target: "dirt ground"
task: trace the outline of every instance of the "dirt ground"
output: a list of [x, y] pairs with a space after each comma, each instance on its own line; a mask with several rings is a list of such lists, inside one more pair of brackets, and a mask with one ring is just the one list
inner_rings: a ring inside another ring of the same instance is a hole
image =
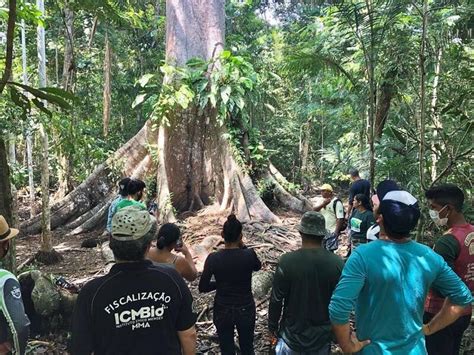
[[[68, 236], [64, 231], [56, 230], [53, 235], [54, 247], [64, 258], [60, 263], [50, 266], [40, 265], [30, 261], [32, 255], [39, 249], [40, 241], [40, 235], [23, 237], [17, 240], [17, 266], [27, 263], [19, 272], [37, 268], [44, 273], [63, 277], [68, 281], [80, 287], [91, 279], [106, 274], [106, 264], [101, 252], [100, 245], [94, 248], [81, 248], [82, 240], [101, 235], [101, 231], [75, 236]], [[297, 249], [301, 241], [295, 227], [301, 216], [282, 211], [278, 213], [283, 223], [276, 225], [272, 225], [261, 223], [253, 223], [244, 225], [244, 239], [247, 246], [254, 249], [262, 262], [262, 270], [268, 272], [273, 271], [280, 255], [285, 252]], [[195, 300], [195, 308], [198, 315], [197, 327], [198, 335], [198, 344], [197, 349], [199, 354], [218, 354], [219, 351], [215, 329], [212, 323], [212, 306], [214, 293], [200, 294], [197, 289], [199, 277], [196, 281], [188, 284]], [[223, 223], [226, 219], [226, 214], [204, 211], [197, 215], [188, 215], [186, 219], [179, 222], [183, 232], [183, 240], [192, 248], [197, 246], [207, 237], [214, 236], [219, 240]], [[28, 350], [29, 354], [67, 354], [67, 345], [70, 334], [67, 329], [44, 336], [38, 337], [30, 342]], [[255, 339], [255, 350], [257, 354], [265, 354], [270, 353], [269, 335], [266, 330], [267, 318], [268, 294], [256, 300], [257, 308], [257, 317]], [[205, 258], [196, 255], [197, 267], [200, 272]], [[224, 246], [216, 243], [211, 251]], [[196, 247], [195, 254], [199, 254], [200, 250]]]

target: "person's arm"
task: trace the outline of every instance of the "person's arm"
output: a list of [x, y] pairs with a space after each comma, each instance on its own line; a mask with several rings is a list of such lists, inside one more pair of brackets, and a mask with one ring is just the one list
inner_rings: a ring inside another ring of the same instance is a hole
[[442, 309], [434, 317], [428, 326], [424, 326], [422, 330], [427, 331], [431, 334], [445, 327], [458, 319], [466, 307], [470, 307], [473, 300], [471, 293], [467, 286], [439, 255], [436, 255], [438, 259], [433, 262], [434, 266], [437, 261], [438, 263], [438, 272], [436, 278], [431, 286], [441, 294], [446, 299]]
[[93, 345], [94, 344], [93, 327], [91, 318], [90, 303], [90, 299], [87, 288], [83, 288], [79, 294], [74, 307], [72, 322], [72, 336], [71, 355], [88, 355], [92, 354], [94, 350]]
[[343, 205], [341, 201], [337, 201], [336, 204], [335, 209], [336, 225], [335, 232], [334, 232], [336, 236], [339, 236], [343, 228], [342, 228], [344, 220], [344, 209]]
[[175, 248], [176, 251], [182, 253], [185, 258], [179, 257], [176, 264], [178, 272], [187, 280], [191, 282], [197, 278], [197, 270], [195, 266], [193, 258], [187, 246], [183, 243], [182, 247], [178, 248]]
[[196, 332], [195, 328], [196, 316], [192, 309], [193, 298], [187, 286], [181, 277], [175, 277], [175, 281], [179, 288], [181, 296], [180, 305], [176, 321], [175, 328], [177, 332], [182, 349], [182, 355], [194, 355], [196, 352]]
[[182, 351], [182, 355], [192, 355], [196, 354], [196, 344], [197, 336], [195, 326], [193, 325], [192, 327], [186, 330], [176, 332], [178, 333], [178, 337], [181, 345]]
[[349, 189], [349, 190], [348, 209], [346, 219], [348, 219], [351, 217], [353, 206], [353, 201], [355, 194], [354, 188], [354, 184], [352, 184]]
[[252, 252], [254, 256], [254, 265], [253, 269], [254, 271], [258, 271], [260, 270], [262, 265], [260, 260], [257, 255], [255, 251], [252, 248]]
[[13, 353], [18, 354], [24, 354], [28, 339], [30, 322], [25, 312], [21, 296], [20, 286], [18, 282], [15, 278], [10, 278], [4, 283], [3, 292], [4, 305], [2, 305], [2, 311], [11, 333], [11, 342], [2, 344], [4, 347], [13, 346], [15, 350]]
[[289, 285], [288, 281], [285, 278], [284, 270], [281, 267], [281, 260], [279, 265], [278, 265], [273, 278], [271, 295], [269, 304], [268, 319], [268, 327], [270, 331], [274, 334], [276, 334], [279, 328], [279, 324], [284, 300], [288, 297]]
[[344, 353], [353, 353], [358, 352], [364, 347], [369, 344], [370, 344], [370, 340], [365, 340], [361, 341], [357, 339], [356, 335], [351, 331], [349, 323], [341, 325], [333, 325], [332, 329], [335, 335], [339, 345]]
[[436, 253], [440, 255], [453, 270], [455, 261], [459, 255], [460, 251], [460, 247], [458, 242], [453, 235], [444, 235], [436, 241], [435, 245], [433, 249]]
[[212, 254], [206, 258], [206, 259], [203, 270], [200, 280], [198, 288], [200, 293], [210, 292], [214, 290], [216, 290], [216, 282], [211, 280], [213, 273], [211, 263], [212, 265], [211, 257], [212, 259]]
[[449, 299], [446, 299], [440, 311], [433, 317], [429, 323], [423, 325], [423, 333], [427, 336], [435, 333], [453, 323], [461, 316], [467, 307], [471, 307], [471, 305], [463, 306], [456, 305], [452, 303]]
[[115, 198], [111, 203], [108, 210], [107, 223], [106, 228], [108, 232], [111, 232], [112, 223], [112, 219], [113, 217], [116, 212], [118, 201], [119, 203], [118, 198]]
[[347, 261], [343, 270], [341, 278], [332, 296], [329, 306], [329, 313], [334, 332], [338, 341], [344, 352], [348, 352], [359, 351], [361, 347], [366, 345], [370, 342], [367, 340], [360, 342], [353, 336], [351, 336], [349, 321], [350, 312], [355, 308], [355, 304], [361, 290], [365, 283], [365, 264], [356, 249]]
[[314, 211], [318, 212], [323, 208], [327, 206], [331, 201], [333, 199], [329, 198], [326, 198], [321, 201], [315, 206], [313, 208]]

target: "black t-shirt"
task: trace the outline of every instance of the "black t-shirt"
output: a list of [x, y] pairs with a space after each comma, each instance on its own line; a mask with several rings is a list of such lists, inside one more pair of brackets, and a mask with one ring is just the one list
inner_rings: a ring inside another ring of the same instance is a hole
[[370, 198], [370, 188], [371, 186], [369, 181], [364, 179], [360, 179], [353, 182], [350, 188], [349, 193], [349, 204], [352, 205], [355, 195], [359, 194], [363, 194]]
[[150, 261], [145, 260], [140, 262], [128, 263], [120, 263], [113, 266], [109, 274], [91, 281], [82, 289], [76, 302], [73, 319], [72, 354], [121, 354], [181, 354], [181, 346], [176, 332], [186, 330], [194, 325], [196, 317], [192, 310], [192, 296], [182, 278], [175, 269], [168, 266], [154, 264]]
[[[240, 248], [242, 249], [224, 249], [209, 255], [206, 259], [203, 272], [200, 279], [199, 288], [200, 292], [209, 292], [213, 290], [217, 290], [215, 300], [218, 304], [226, 306], [240, 306], [247, 305], [253, 302], [251, 287], [252, 272], [260, 270], [261, 263], [253, 249]], [[215, 281], [211, 281], [212, 275], [215, 277]]]

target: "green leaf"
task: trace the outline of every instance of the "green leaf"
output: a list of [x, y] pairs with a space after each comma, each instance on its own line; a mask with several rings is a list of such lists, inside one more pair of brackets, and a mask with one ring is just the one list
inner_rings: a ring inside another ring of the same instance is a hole
[[220, 91], [221, 98], [225, 106], [226, 103], [227, 104], [228, 101], [232, 90], [231, 91], [231, 87], [228, 85], [226, 85], [222, 87]]
[[33, 98], [32, 101], [38, 109], [39, 109], [50, 117], [52, 117], [52, 112], [46, 108], [42, 101], [37, 98]]
[[39, 90], [52, 94], [56, 96], [64, 98], [66, 100], [75, 101], [78, 99], [75, 95], [70, 92], [67, 91], [60, 88], [52, 87], [46, 87], [42, 88], [39, 88]]
[[146, 100], [147, 94], [138, 94], [132, 104], [132, 107], [133, 109], [140, 105]]
[[145, 87], [149, 82], [155, 75], [153, 74], [144, 74], [138, 81], [138, 82], [141, 87]]
[[230, 58], [232, 55], [232, 53], [230, 51], [226, 50], [224, 50], [221, 54], [221, 58], [226, 59]]
[[51, 94], [50, 94], [39, 89], [34, 88], [30, 86], [22, 84], [15, 82], [9, 82], [9, 84], [14, 85], [20, 87], [31, 94], [37, 98], [48, 101], [49, 102], [62, 108], [66, 109], [70, 109], [71, 105], [65, 100], [61, 97]]
[[235, 102], [239, 109], [241, 110], [243, 109], [245, 105], [245, 101], [244, 101], [243, 97], [239, 96], [235, 99]]

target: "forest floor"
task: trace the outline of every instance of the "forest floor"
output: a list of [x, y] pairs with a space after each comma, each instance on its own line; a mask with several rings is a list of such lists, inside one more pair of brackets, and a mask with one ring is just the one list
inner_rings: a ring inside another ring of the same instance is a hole
[[[257, 317], [254, 342], [256, 354], [272, 354], [267, 325], [268, 302], [271, 285], [271, 277], [281, 254], [300, 248], [301, 240], [296, 228], [301, 215], [279, 210], [277, 214], [282, 222], [278, 224], [270, 224], [254, 222], [244, 224], [244, 241], [247, 246], [254, 249], [262, 262], [262, 271], [259, 272], [258, 283], [253, 285], [257, 308]], [[34, 264], [29, 260], [39, 248], [41, 236], [30, 236], [17, 239], [17, 265], [27, 264], [21, 271], [36, 268], [46, 274], [61, 276], [79, 288], [89, 280], [107, 273], [108, 269], [100, 245], [94, 248], [81, 248], [82, 240], [101, 235], [101, 231], [68, 237], [63, 231], [57, 230], [54, 234], [54, 247], [65, 258], [62, 262], [49, 266]], [[206, 254], [224, 246], [220, 235], [222, 226], [226, 219], [226, 214], [207, 210], [195, 215], [189, 215], [179, 223], [183, 233], [183, 238], [193, 252], [198, 270], [202, 271], [203, 264]], [[198, 341], [197, 348], [198, 354], [219, 354], [219, 350], [215, 328], [212, 322], [212, 308], [214, 293], [202, 294], [198, 292], [199, 277], [193, 282], [188, 284], [195, 300], [194, 307], [198, 316], [197, 323]], [[27, 354], [68, 354], [67, 348], [70, 337], [68, 326], [71, 320], [67, 320], [65, 326], [46, 335], [33, 337], [29, 344]], [[461, 354], [469, 354], [474, 346], [474, 331], [471, 324], [465, 345], [470, 350]], [[337, 253], [342, 256], [347, 254], [348, 243], [344, 234]], [[332, 354], [342, 354], [337, 345], [332, 345]], [[212, 242], [206, 244], [206, 240]]]
[[[300, 215], [279, 210], [278, 214], [282, 223], [272, 225], [258, 222], [244, 224], [244, 239], [247, 246], [254, 249], [262, 262], [261, 281], [256, 295], [257, 317], [255, 336], [255, 350], [257, 354], [270, 354], [270, 338], [266, 326], [269, 295], [271, 284], [271, 274], [274, 270], [281, 254], [297, 249], [301, 245], [301, 240], [296, 228]], [[75, 236], [68, 236], [63, 231], [57, 230], [54, 234], [54, 247], [65, 258], [62, 262], [50, 266], [35, 264], [30, 261], [31, 256], [40, 248], [40, 235], [24, 237], [17, 240], [17, 265], [27, 264], [21, 271], [35, 268], [44, 273], [63, 277], [68, 281], [79, 287], [91, 279], [103, 275], [107, 272], [106, 262], [102, 255], [100, 246], [93, 248], [81, 248], [82, 241], [102, 234], [98, 232]], [[198, 271], [202, 271], [204, 258], [199, 247], [205, 239], [218, 241], [203, 252], [210, 252], [219, 248], [223, 247], [220, 236], [222, 226], [226, 219], [226, 214], [208, 211], [195, 215], [187, 216], [186, 220], [179, 222], [183, 232], [183, 240], [195, 251], [196, 257]], [[212, 308], [214, 293], [201, 294], [197, 291], [199, 278], [189, 284], [195, 303], [194, 307], [198, 315], [197, 325], [198, 339], [198, 354], [218, 354], [219, 350], [216, 333], [212, 320]], [[40, 354], [67, 354], [67, 345], [70, 335], [67, 330], [53, 332], [47, 336], [39, 336], [29, 344], [29, 353]], [[346, 246], [342, 245], [341, 253], [345, 253]]]

